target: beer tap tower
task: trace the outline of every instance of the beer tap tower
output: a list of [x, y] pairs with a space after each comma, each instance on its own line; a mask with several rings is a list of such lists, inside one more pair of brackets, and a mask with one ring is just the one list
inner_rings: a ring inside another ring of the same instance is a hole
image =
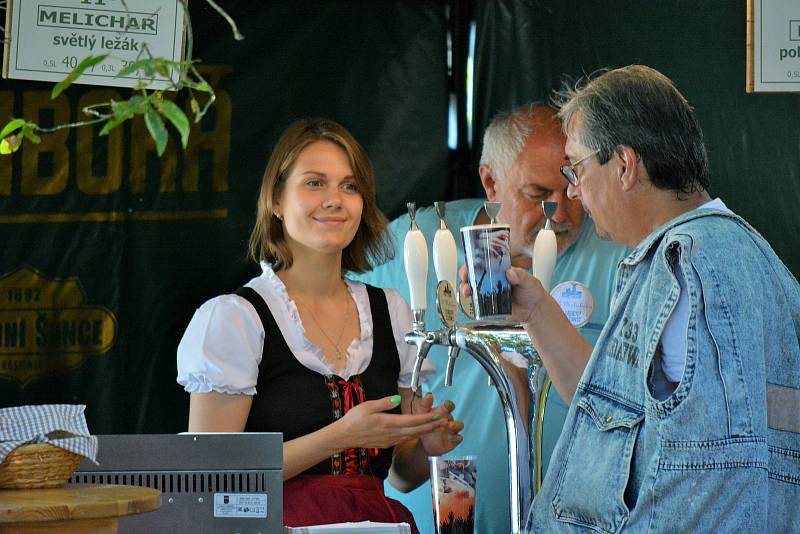
[[[404, 258], [409, 287], [413, 317], [412, 331], [405, 336], [406, 342], [417, 346], [417, 356], [412, 376], [412, 388], [416, 393], [419, 388], [419, 376], [423, 361], [434, 344], [448, 347], [448, 361], [444, 385], [452, 385], [455, 361], [461, 348], [478, 361], [487, 373], [499, 396], [505, 419], [509, 454], [510, 506], [512, 534], [520, 534], [532, 493], [523, 483], [525, 479], [522, 469], [529, 471], [529, 454], [537, 458], [530, 458], [538, 476], [539, 461], [537, 447], [541, 425], [538, 419], [544, 412], [540, 407], [540, 391], [546, 380], [546, 372], [528, 334], [521, 325], [512, 322], [482, 321], [456, 326], [457, 309], [456, 290], [457, 257], [454, 238], [444, 223], [444, 203], [437, 202], [436, 207], [440, 220], [440, 227], [435, 236], [433, 246], [434, 264], [437, 276], [437, 307], [444, 326], [438, 330], [426, 331], [424, 316], [427, 306], [426, 295], [428, 264], [427, 243], [415, 220], [415, 203], [408, 203], [411, 226], [404, 243]], [[522, 407], [518, 406], [511, 381], [504, 369], [503, 352], [515, 352], [527, 359], [531, 373], [529, 385], [534, 417], [530, 434], [518, 423], [522, 421]], [[534, 272], [548, 291], [556, 256], [556, 240], [550, 221], [557, 207], [556, 202], [542, 202], [548, 224], [539, 232], [533, 251]], [[485, 208], [493, 221], [499, 210], [499, 204], [486, 202]], [[464, 308], [472, 308], [463, 302]]]

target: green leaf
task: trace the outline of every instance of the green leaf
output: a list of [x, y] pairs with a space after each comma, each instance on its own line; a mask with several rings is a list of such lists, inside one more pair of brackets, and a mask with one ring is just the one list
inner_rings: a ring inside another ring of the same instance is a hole
[[83, 72], [105, 60], [108, 56], [108, 54], [104, 54], [97, 56], [88, 56], [76, 66], [70, 74], [63, 80], [57, 83], [53, 88], [51, 94], [51, 99], [55, 98], [59, 95], [75, 81]]
[[13, 153], [17, 151], [21, 144], [23, 138], [19, 135], [15, 135], [13, 136], [9, 136], [0, 140], [0, 154], [4, 155], [8, 155]]
[[159, 157], [163, 154], [168, 140], [168, 133], [160, 116], [153, 108], [148, 107], [145, 117], [145, 123], [156, 145], [157, 153]]
[[132, 96], [129, 100], [130, 105], [132, 111], [136, 114], [144, 114], [149, 108], [149, 97], [147, 98], [138, 95], [136, 96]]
[[140, 69], [147, 70], [152, 70], [152, 65], [155, 60], [153, 59], [143, 59], [130, 63], [116, 74], [115, 77], [120, 77], [127, 76], [135, 72]]
[[17, 118], [18, 119], [13, 119], [7, 123], [0, 133], [0, 139], [4, 138], [18, 129], [24, 126], [26, 123], [25, 119]]
[[121, 116], [115, 116], [108, 120], [104, 126], [101, 130], [98, 135], [101, 136], [107, 135], [110, 131], [118, 126], [130, 118], [130, 116]]
[[115, 101], [114, 99], [110, 99], [110, 105], [112, 112], [116, 117], [130, 110], [131, 107], [130, 100]]
[[188, 142], [190, 127], [188, 119], [182, 109], [171, 101], [156, 98], [151, 101], [161, 114], [165, 116], [173, 125], [180, 134], [181, 138], [181, 144], [185, 150]]
[[170, 78], [170, 67], [169, 62], [161, 61], [157, 61], [154, 66], [156, 70], [162, 77], [166, 78]]
[[157, 73], [166, 78], [169, 78], [170, 68], [176, 63], [163, 58], [158, 57], [156, 58], [143, 59], [130, 63], [116, 74], [115, 77], [129, 76], [139, 70], [143, 71], [145, 77], [152, 77]]
[[31, 126], [26, 125], [21, 131], [21, 135], [25, 138], [34, 143], [37, 144], [41, 143], [41, 139], [33, 130]]
[[134, 107], [131, 102], [131, 100], [117, 102], [112, 99], [110, 103], [113, 117], [109, 119], [101, 130], [98, 135], [103, 136], [107, 135], [110, 131], [134, 116]]

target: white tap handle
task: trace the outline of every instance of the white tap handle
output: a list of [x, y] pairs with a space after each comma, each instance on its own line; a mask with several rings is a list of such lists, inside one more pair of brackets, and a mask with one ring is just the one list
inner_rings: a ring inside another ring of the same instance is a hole
[[533, 273], [541, 282], [545, 290], [549, 292], [551, 288], [552, 276], [555, 267], [557, 255], [557, 242], [555, 232], [550, 229], [542, 229], [538, 233], [533, 249]]
[[428, 257], [427, 244], [423, 233], [418, 229], [412, 229], [406, 234], [404, 244], [404, 264], [409, 287], [410, 301], [410, 306], [412, 310], [425, 310], [427, 301], [426, 293], [428, 268]]
[[434, 265], [437, 278], [437, 282], [446, 280], [455, 287], [457, 272], [457, 252], [455, 240], [453, 234], [447, 229], [438, 229], [434, 237], [433, 248]]

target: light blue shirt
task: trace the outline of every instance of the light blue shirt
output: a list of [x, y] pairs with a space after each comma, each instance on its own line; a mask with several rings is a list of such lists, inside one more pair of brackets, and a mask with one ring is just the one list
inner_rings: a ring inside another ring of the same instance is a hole
[[[456, 362], [452, 388], [443, 387], [448, 351], [443, 347], [433, 347], [428, 355], [439, 371], [428, 378], [426, 388], [434, 394], [437, 405], [449, 398], [456, 404], [454, 416], [464, 422], [463, 441], [451, 455], [476, 455], [478, 467], [475, 532], [505, 534], [510, 532], [508, 457], [505, 422], [499, 398], [494, 387], [488, 386], [488, 376], [476, 360], [463, 351]], [[577, 281], [588, 287], [594, 299], [594, 310], [588, 324], [580, 330], [589, 343], [595, 342], [607, 319], [617, 263], [627, 255], [627, 249], [597, 237], [591, 220], [585, 217], [577, 242], [558, 258], [552, 281], [552, 288], [566, 281]], [[403, 263], [403, 246], [405, 235], [409, 228], [409, 217], [405, 215], [393, 221], [389, 227], [395, 242], [395, 259], [356, 279], [381, 287], [394, 287], [408, 300], [409, 294]], [[434, 528], [430, 482], [411, 492], [403, 495], [386, 483], [386, 495], [399, 500], [411, 510], [422, 534], [432, 533]], [[473, 224], [483, 205], [481, 199], [465, 199], [446, 203], [446, 224], [454, 235], [458, 250], [459, 268], [463, 263], [463, 247], [458, 229]], [[548, 399], [543, 436], [543, 466], [547, 463], [561, 429], [568, 408], [551, 387]], [[435, 307], [435, 272], [432, 258], [429, 264], [427, 296], [428, 304], [425, 319], [427, 329], [441, 328], [442, 324]], [[440, 223], [434, 208], [418, 210], [416, 218], [430, 248]], [[459, 323], [468, 322], [468, 318], [459, 311]]]

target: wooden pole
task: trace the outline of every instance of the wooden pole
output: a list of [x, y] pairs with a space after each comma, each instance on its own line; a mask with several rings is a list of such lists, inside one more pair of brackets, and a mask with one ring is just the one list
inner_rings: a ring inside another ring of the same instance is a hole
[[755, 51], [754, 42], [755, 37], [754, 32], [754, 0], [747, 0], [746, 31], [746, 93], [754, 93], [755, 70], [754, 51]]

